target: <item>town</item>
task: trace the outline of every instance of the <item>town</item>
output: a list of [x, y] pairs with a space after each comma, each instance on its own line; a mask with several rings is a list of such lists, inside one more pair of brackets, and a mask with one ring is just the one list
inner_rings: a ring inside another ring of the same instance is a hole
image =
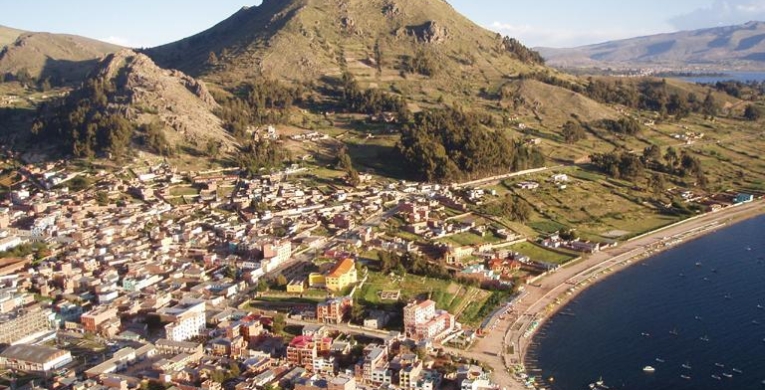
[[[176, 388], [181, 389], [424, 389], [450, 388], [468, 390], [496, 388], [491, 372], [509, 368], [488, 365], [463, 351], [494, 330], [497, 323], [513, 315], [513, 302], [523, 295], [524, 288], [567, 263], [617, 244], [586, 241], [567, 231], [530, 240], [476, 207], [497, 196], [492, 188], [371, 180], [355, 188], [313, 176], [310, 169], [295, 166], [250, 178], [235, 169], [206, 172], [178, 172], [167, 164], [129, 166], [115, 170], [82, 169], [61, 162], [21, 165], [4, 171], [3, 185], [10, 190], [0, 206], [0, 366], [2, 377], [15, 388], [94, 389]], [[573, 181], [566, 174], [551, 173], [545, 186], [562, 190]], [[535, 191], [541, 183], [521, 179], [515, 186], [521, 190]], [[729, 202], [751, 202], [752, 196], [739, 194]]]

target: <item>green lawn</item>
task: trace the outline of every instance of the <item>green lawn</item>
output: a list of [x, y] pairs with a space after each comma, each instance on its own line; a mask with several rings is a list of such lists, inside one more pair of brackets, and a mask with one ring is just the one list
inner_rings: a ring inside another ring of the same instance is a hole
[[565, 264], [578, 256], [575, 253], [567, 254], [560, 253], [548, 250], [528, 242], [524, 242], [513, 246], [510, 249], [514, 251], [530, 257], [532, 260], [537, 261], [555, 264]]
[[192, 187], [176, 187], [170, 189], [170, 195], [173, 196], [187, 196], [198, 195], [199, 191], [196, 189]]
[[449, 243], [453, 244], [457, 246], [465, 246], [480, 245], [486, 243], [497, 243], [502, 240], [489, 233], [488, 233], [483, 237], [470, 232], [466, 233], [462, 233], [439, 240], [440, 242]]

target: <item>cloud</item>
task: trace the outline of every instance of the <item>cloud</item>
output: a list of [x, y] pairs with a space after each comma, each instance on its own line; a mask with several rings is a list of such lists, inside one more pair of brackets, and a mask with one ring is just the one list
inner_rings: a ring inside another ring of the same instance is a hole
[[527, 46], [536, 47], [572, 47], [604, 42], [606, 41], [622, 39], [655, 33], [657, 31], [637, 30], [609, 29], [568, 29], [548, 28], [538, 27], [530, 25], [518, 25], [499, 22], [494, 22], [487, 28], [518, 39]]
[[130, 48], [134, 48], [139, 47], [138, 45], [134, 44], [128, 39], [120, 37], [114, 36], [108, 36], [110, 37], [98, 39], [101, 40], [101, 41], [121, 46]]
[[714, 0], [710, 6], [699, 8], [689, 13], [673, 17], [668, 21], [676, 28], [682, 30], [690, 30], [720, 26], [741, 24], [750, 21], [760, 21], [765, 20], [765, 0]]

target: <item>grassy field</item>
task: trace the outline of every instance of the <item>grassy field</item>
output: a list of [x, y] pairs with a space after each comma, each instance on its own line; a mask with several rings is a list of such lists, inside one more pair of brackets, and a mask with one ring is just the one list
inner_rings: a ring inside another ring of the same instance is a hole
[[527, 242], [526, 242], [512, 246], [510, 249], [514, 251], [530, 257], [532, 260], [537, 261], [556, 264], [564, 264], [572, 260], [578, 256], [576, 253], [564, 254], [569, 252], [560, 253], [556, 251], [551, 251]]
[[481, 318], [475, 318], [476, 307], [480, 309], [486, 302], [491, 292], [479, 288], [467, 286], [454, 282], [413, 275], [398, 276], [392, 277], [375, 272], [369, 272], [369, 278], [363, 287], [359, 291], [357, 296], [360, 301], [366, 305], [391, 308], [397, 307], [394, 302], [380, 300], [380, 292], [384, 290], [401, 290], [401, 303], [417, 298], [429, 298], [436, 302], [437, 308], [446, 310], [455, 315], [459, 321], [469, 324], [474, 324], [481, 321]]
[[483, 237], [470, 232], [455, 235], [438, 240], [440, 242], [451, 244], [458, 246], [465, 246], [480, 245], [486, 243], [498, 243], [502, 240], [491, 233], [488, 233]]
[[199, 195], [199, 191], [195, 188], [191, 187], [182, 186], [180, 187], [175, 187], [170, 189], [170, 195], [173, 196], [188, 196]]

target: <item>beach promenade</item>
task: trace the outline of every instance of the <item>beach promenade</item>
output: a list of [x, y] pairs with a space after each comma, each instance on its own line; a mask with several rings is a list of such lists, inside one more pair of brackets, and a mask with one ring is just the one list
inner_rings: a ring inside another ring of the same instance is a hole
[[515, 302], [511, 312], [504, 320], [499, 320], [485, 337], [479, 340], [470, 351], [452, 350], [456, 354], [485, 362], [494, 370], [493, 379], [502, 389], [525, 389], [524, 385], [510, 374], [510, 369], [524, 365], [524, 360], [534, 332], [542, 323], [569, 299], [589, 285], [609, 273], [664, 250], [742, 220], [760, 215], [765, 211], [765, 204], [758, 202], [730, 207], [718, 212], [705, 214], [658, 230], [622, 243], [617, 247], [586, 256], [581, 260], [545, 277], [535, 285], [528, 285], [522, 298]]

